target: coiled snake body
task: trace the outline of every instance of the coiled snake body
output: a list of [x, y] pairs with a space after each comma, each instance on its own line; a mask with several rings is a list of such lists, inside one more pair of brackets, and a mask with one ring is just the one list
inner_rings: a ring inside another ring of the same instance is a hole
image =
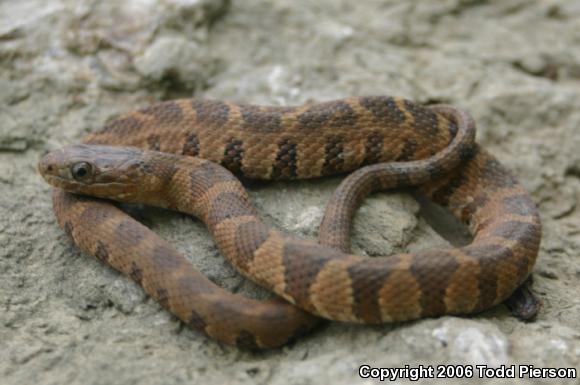
[[[387, 97], [360, 97], [298, 107], [264, 107], [195, 99], [164, 102], [119, 117], [85, 139], [85, 145], [73, 146], [47, 154], [39, 164], [40, 173], [56, 187], [53, 199], [57, 220], [78, 246], [135, 280], [152, 296], [183, 321], [225, 343], [257, 348], [276, 347], [313, 327], [318, 319], [311, 314], [334, 320], [368, 323], [398, 321], [448, 314], [462, 314], [482, 311], [506, 299], [530, 274], [538, 252], [541, 230], [536, 206], [524, 189], [494, 157], [473, 142], [475, 126], [468, 115], [454, 108], [442, 106], [427, 108], [403, 99]], [[359, 202], [370, 192], [404, 185], [417, 185], [423, 194], [450, 209], [453, 214], [469, 226], [474, 238], [469, 246], [373, 258], [349, 254], [348, 236], [352, 216]], [[185, 258], [163, 240], [110, 203], [66, 192], [60, 189], [130, 202], [139, 201], [190, 213], [204, 220], [220, 249], [239, 271], [298, 307], [281, 300], [257, 301], [224, 291], [199, 273]], [[343, 181], [328, 206], [320, 231], [321, 244], [282, 233], [262, 223], [239, 181], [218, 163], [239, 176], [264, 179], [303, 179], [357, 170]]]

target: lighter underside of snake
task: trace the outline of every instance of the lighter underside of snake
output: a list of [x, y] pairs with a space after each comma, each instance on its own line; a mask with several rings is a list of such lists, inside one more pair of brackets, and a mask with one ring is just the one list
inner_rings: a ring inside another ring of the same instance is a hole
[[[78, 246], [138, 282], [142, 288], [183, 321], [225, 343], [256, 348], [276, 347], [314, 327], [319, 317], [348, 322], [379, 323], [450, 314], [464, 314], [482, 311], [506, 299], [531, 273], [539, 249], [541, 229], [536, 205], [515, 179], [494, 157], [473, 142], [475, 125], [467, 114], [447, 106], [423, 107], [405, 99], [379, 96], [352, 98], [297, 107], [263, 107], [216, 101], [189, 99], [164, 102], [118, 117], [85, 139], [83, 144], [48, 153], [39, 164], [40, 173], [56, 187], [53, 199], [57, 220]], [[372, 258], [350, 254], [348, 238], [352, 217], [362, 198], [374, 191], [415, 184], [421, 193], [447, 208], [469, 228], [474, 238], [468, 246]], [[199, 273], [185, 257], [144, 226], [107, 201], [65, 192], [60, 189], [129, 202], [138, 201], [194, 214], [205, 222], [222, 253], [241, 273], [287, 300], [256, 301], [225, 291]], [[240, 182], [231, 174], [260, 179], [299, 179], [356, 171], [342, 182], [328, 205], [317, 242], [282, 233], [263, 224]]]

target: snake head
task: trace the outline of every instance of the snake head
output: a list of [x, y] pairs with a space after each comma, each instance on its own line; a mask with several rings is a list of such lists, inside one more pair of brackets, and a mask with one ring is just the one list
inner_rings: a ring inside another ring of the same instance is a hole
[[41, 159], [38, 165], [39, 172], [48, 183], [69, 192], [83, 194], [126, 202], [133, 202], [140, 201], [140, 195], [146, 190], [142, 187], [152, 184], [143, 183], [149, 180], [143, 178], [153, 178], [148, 174], [144, 159], [145, 154], [142, 150], [131, 147], [119, 147], [95, 145], [74, 145], [50, 152]]

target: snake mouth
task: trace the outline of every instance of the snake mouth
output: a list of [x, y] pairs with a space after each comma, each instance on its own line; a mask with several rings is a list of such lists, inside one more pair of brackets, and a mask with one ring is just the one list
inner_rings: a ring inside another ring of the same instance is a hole
[[41, 172], [42, 177], [44, 178], [46, 182], [50, 184], [51, 186], [63, 189], [72, 192], [74, 184], [69, 182], [67, 179], [56, 175], [50, 174], [46, 174]]
[[96, 182], [90, 183], [85, 183], [77, 181], [71, 181], [70, 179], [51, 174], [43, 174], [43, 178], [51, 185], [71, 193], [95, 196], [101, 198], [111, 199], [121, 201], [130, 201], [130, 198], [134, 196], [136, 190], [133, 185], [115, 182], [100, 183]]

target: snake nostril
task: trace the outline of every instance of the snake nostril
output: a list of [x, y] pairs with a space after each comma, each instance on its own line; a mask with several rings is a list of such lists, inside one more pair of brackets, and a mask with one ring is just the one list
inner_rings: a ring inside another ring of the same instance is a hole
[[43, 159], [39, 162], [38, 166], [38, 170], [42, 172], [45, 172], [52, 173], [55, 167], [44, 159]]

